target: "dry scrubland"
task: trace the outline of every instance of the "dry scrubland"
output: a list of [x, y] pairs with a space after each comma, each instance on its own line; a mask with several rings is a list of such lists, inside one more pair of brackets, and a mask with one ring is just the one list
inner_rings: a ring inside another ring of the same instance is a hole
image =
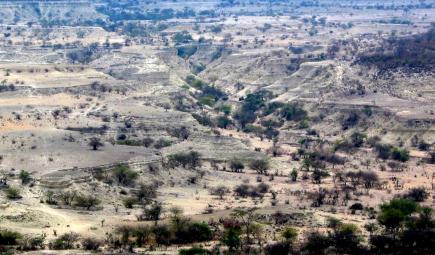
[[83, 254], [84, 250], [108, 254], [432, 254], [435, 233], [431, 210], [434, 206], [435, 148], [435, 1], [269, 1], [107, 1], [0, 1], [0, 253], [51, 254]]

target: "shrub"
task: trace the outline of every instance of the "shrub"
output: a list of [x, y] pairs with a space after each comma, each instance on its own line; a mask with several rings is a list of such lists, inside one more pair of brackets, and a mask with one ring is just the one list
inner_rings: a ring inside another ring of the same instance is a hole
[[130, 169], [128, 166], [124, 165], [120, 165], [116, 167], [112, 170], [112, 172], [113, 174], [118, 183], [125, 186], [132, 185], [137, 177], [138, 175], [138, 173]]
[[431, 151], [430, 153], [429, 151], [429, 156], [428, 160], [427, 160], [429, 164], [435, 164], [435, 151]]
[[349, 129], [347, 128], [352, 127], [359, 123], [360, 118], [359, 114], [356, 112], [351, 112], [345, 117], [342, 123], [342, 126], [344, 130]]
[[401, 227], [405, 220], [413, 213], [417, 210], [418, 206], [415, 201], [404, 199], [393, 199], [388, 203], [382, 204], [380, 207], [381, 210], [378, 216], [378, 220], [380, 224], [384, 225], [388, 230], [393, 231]]
[[430, 147], [430, 144], [424, 141], [420, 141], [420, 143], [418, 145], [419, 150], [424, 151], [428, 151]]
[[287, 243], [291, 243], [295, 242], [298, 234], [298, 232], [295, 228], [289, 227], [282, 232], [282, 236], [286, 241]]
[[12, 231], [5, 229], [0, 229], [0, 246], [3, 245], [14, 245], [18, 244], [19, 239], [23, 238], [21, 237], [23, 236], [19, 233], [14, 231]]
[[155, 140], [149, 137], [145, 137], [142, 141], [143, 144], [147, 149], [154, 141]]
[[152, 200], [153, 199], [157, 197], [157, 186], [153, 184], [143, 184], [143, 183], [139, 185], [139, 189], [137, 190], [136, 195], [140, 203], [149, 204]]
[[365, 139], [367, 138], [366, 134], [364, 134], [359, 132], [355, 132], [350, 136], [351, 140], [351, 141], [354, 147], [361, 147], [364, 143]]
[[252, 186], [247, 184], [240, 184], [234, 188], [234, 193], [235, 191], [236, 195], [241, 197], [245, 197], [251, 194]]
[[229, 247], [229, 251], [233, 251], [237, 249], [241, 246], [241, 228], [238, 226], [225, 226], [225, 229], [224, 234], [222, 238], [222, 242]]
[[316, 169], [315, 169], [312, 174], [311, 177], [312, 178], [314, 183], [320, 184], [322, 179], [329, 176], [329, 174], [326, 170]]
[[21, 180], [22, 184], [26, 184], [27, 183], [31, 180], [30, 175], [30, 173], [24, 170], [21, 170], [19, 176], [19, 177]]
[[286, 104], [281, 108], [281, 112], [280, 113], [282, 117], [289, 121], [297, 121], [302, 120], [307, 117], [307, 112], [303, 109], [301, 105], [297, 104]]
[[20, 190], [17, 188], [11, 187], [9, 187], [5, 190], [6, 196], [9, 199], [20, 199], [23, 197], [20, 194]]
[[263, 183], [259, 183], [256, 189], [259, 193], [263, 193], [263, 194], [268, 192], [270, 187], [269, 186], [268, 184]]
[[406, 149], [394, 148], [393, 147], [392, 154], [392, 159], [397, 160], [403, 162], [405, 162], [409, 160], [410, 156], [409, 157], [409, 153]]
[[261, 90], [247, 95], [243, 102], [243, 104], [238, 111], [234, 114], [234, 118], [238, 120], [242, 127], [243, 128], [244, 128], [246, 124], [251, 123], [255, 121], [257, 117], [255, 112], [265, 105], [266, 101], [270, 98], [272, 97], [272, 93], [268, 91], [264, 90]]
[[375, 148], [378, 154], [378, 157], [385, 160], [386, 159], [387, 159], [391, 156], [391, 152], [392, 146], [390, 145], [385, 144], [381, 144], [377, 143], [375, 146]]
[[179, 46], [175, 49], [177, 49], [177, 55], [182, 58], [187, 59], [193, 55], [194, 54], [195, 54], [198, 49], [199, 48], [195, 45], [182, 45], [184, 46]]
[[146, 207], [143, 209], [143, 213], [137, 218], [140, 220], [147, 220], [158, 221], [160, 218], [162, 211], [163, 213], [163, 208], [162, 204], [158, 202], [154, 202], [151, 206]]
[[136, 205], [139, 202], [137, 198], [135, 197], [128, 197], [123, 200], [123, 202], [124, 206], [129, 209], [132, 209], [135, 203]]
[[309, 254], [315, 255], [320, 254], [325, 254], [325, 250], [330, 247], [331, 243], [331, 239], [327, 236], [318, 232], [313, 232], [309, 234], [308, 233], [307, 240], [303, 246], [302, 250], [306, 251]]
[[412, 200], [416, 202], [422, 202], [426, 200], [428, 198], [429, 194], [424, 187], [420, 187], [416, 188], [413, 188], [406, 193], [404, 197], [408, 199]]
[[122, 140], [116, 141], [116, 144], [120, 145], [133, 146], [143, 146], [143, 142], [139, 140], [133, 140], [127, 139], [129, 140]]
[[74, 190], [69, 190], [65, 191], [62, 191], [59, 196], [61, 200], [62, 200], [65, 205], [71, 206], [77, 195], [77, 192]]
[[288, 255], [291, 249], [289, 243], [283, 242], [277, 242], [279, 243], [268, 244], [264, 249], [265, 254], [268, 255]]
[[82, 239], [81, 244], [81, 245], [84, 250], [90, 250], [97, 251], [99, 249], [103, 242], [97, 239], [90, 237], [89, 237]]
[[249, 196], [254, 198], [257, 197], [261, 197], [266, 193], [269, 191], [269, 185], [262, 183], [261, 183], [256, 187], [252, 185], [245, 184], [241, 184], [235, 187], [234, 191], [236, 195], [241, 197], [245, 197]]
[[34, 236], [28, 235], [26, 235], [22, 237], [19, 241], [19, 248], [22, 250], [30, 250], [43, 249], [45, 245], [44, 246], [45, 239], [45, 235], [43, 234]]
[[213, 237], [212, 232], [210, 228], [207, 223], [192, 223], [188, 228], [188, 232], [187, 234], [191, 236], [192, 239], [191, 242], [199, 242], [210, 241], [212, 238]]
[[224, 116], [219, 116], [216, 120], [216, 125], [220, 128], [224, 128], [224, 129], [228, 127], [228, 126], [232, 124], [232, 122], [228, 117]]
[[56, 239], [51, 242], [49, 246], [50, 246], [51, 249], [58, 250], [64, 250], [71, 249], [75, 248], [74, 245], [79, 239], [79, 234], [72, 232], [68, 233], [66, 233], [60, 236]]
[[182, 32], [178, 32], [173, 35], [172, 38], [173, 41], [178, 44], [183, 43], [188, 43], [192, 41], [193, 41], [193, 39], [189, 32], [185, 31], [180, 31]]
[[182, 152], [174, 154], [168, 156], [168, 163], [170, 167], [174, 167], [181, 166], [185, 168], [188, 166], [195, 168], [200, 165], [200, 155], [198, 152], [194, 151], [189, 151], [191, 152], [185, 152], [187, 153]]
[[333, 246], [338, 250], [338, 254], [359, 254], [360, 250], [360, 244], [362, 240], [360, 235], [360, 231], [356, 225], [347, 223], [343, 223], [338, 226], [334, 231], [331, 236], [333, 242]]
[[93, 149], [91, 150], [98, 150], [99, 147], [103, 147], [104, 145], [101, 141], [101, 139], [97, 137], [94, 137], [90, 138], [88, 145]]
[[100, 204], [101, 202], [99, 199], [92, 195], [79, 195], [76, 197], [75, 204], [75, 205], [79, 207], [83, 207], [89, 210], [93, 207], [94, 207]]
[[190, 130], [185, 127], [182, 127], [178, 128], [168, 128], [167, 131], [171, 136], [176, 137], [180, 139], [185, 140], [190, 136]]
[[349, 209], [354, 210], [363, 210], [364, 207], [363, 206], [361, 203], [356, 203], [352, 204], [349, 208]]
[[251, 169], [256, 170], [258, 174], [267, 174], [267, 170], [269, 169], [269, 161], [266, 159], [256, 159], [252, 161], [251, 160], [250, 167]]
[[293, 168], [290, 174], [291, 180], [294, 182], [296, 182], [298, 174], [298, 172], [296, 168]]
[[219, 196], [220, 199], [223, 199], [223, 196], [228, 193], [229, 193], [229, 189], [226, 187], [222, 185], [219, 186], [214, 188], [212, 188], [210, 193], [213, 195], [215, 195]]
[[242, 161], [238, 159], [235, 159], [235, 158], [231, 160], [229, 164], [230, 164], [230, 169], [234, 172], [241, 172], [244, 168], [245, 167]]
[[180, 248], [179, 255], [209, 255], [213, 254], [209, 251], [203, 248], [197, 247], [193, 247], [191, 248], [185, 249], [181, 249]]
[[157, 149], [159, 149], [173, 145], [171, 144], [173, 143], [169, 140], [163, 138], [159, 138], [154, 144], [154, 147]]
[[220, 111], [224, 113], [225, 115], [229, 115], [231, 113], [231, 109], [232, 109], [231, 105], [222, 105], [217, 109]]
[[198, 121], [198, 123], [204, 126], [212, 126], [213, 124], [211, 118], [206, 114], [205, 113], [203, 114], [192, 113], [192, 117]]

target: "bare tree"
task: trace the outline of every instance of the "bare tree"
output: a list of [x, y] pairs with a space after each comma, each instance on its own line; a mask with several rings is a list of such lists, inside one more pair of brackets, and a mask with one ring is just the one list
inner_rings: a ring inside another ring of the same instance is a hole
[[101, 141], [101, 139], [97, 137], [92, 137], [89, 142], [88, 145], [93, 148], [91, 149], [95, 151], [97, 150], [99, 150], [97, 149], [104, 146], [104, 145]]

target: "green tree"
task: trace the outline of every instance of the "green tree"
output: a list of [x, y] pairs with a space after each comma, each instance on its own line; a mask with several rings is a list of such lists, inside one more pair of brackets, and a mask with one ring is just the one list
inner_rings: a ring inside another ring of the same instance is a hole
[[124, 165], [120, 165], [116, 167], [111, 171], [119, 184], [127, 186], [133, 184], [138, 175], [138, 173], [130, 169], [128, 166]]
[[267, 172], [269, 168], [269, 162], [267, 159], [261, 158], [263, 159], [255, 159], [251, 161], [250, 165], [251, 169], [256, 170], [258, 174], [267, 174]]
[[231, 227], [226, 229], [225, 229], [222, 241], [227, 247], [228, 245], [229, 250], [232, 252], [238, 249], [241, 245], [241, 229], [233, 227]]
[[297, 238], [298, 233], [297, 229], [291, 227], [287, 227], [281, 234], [283, 238], [284, 238], [286, 242], [291, 244], [295, 242]]
[[387, 230], [392, 232], [396, 232], [401, 229], [404, 225], [406, 220], [408, 219], [411, 214], [417, 211], [418, 207], [417, 203], [413, 201], [405, 199], [393, 199], [388, 203], [382, 204], [380, 207], [381, 210], [378, 216], [378, 220], [380, 224], [384, 226]]
[[22, 184], [26, 184], [31, 180], [30, 175], [30, 173], [24, 170], [21, 170], [19, 176], [19, 177], [21, 180]]
[[409, 151], [405, 149], [397, 148], [393, 148], [391, 154], [393, 159], [396, 160], [403, 162], [404, 162], [408, 161], [410, 157], [409, 155]]
[[235, 158], [231, 160], [229, 164], [230, 165], [230, 169], [234, 172], [241, 172], [244, 168], [245, 167], [242, 161], [238, 159]]
[[298, 172], [296, 168], [293, 168], [290, 174], [291, 180], [294, 182], [296, 182], [298, 176]]

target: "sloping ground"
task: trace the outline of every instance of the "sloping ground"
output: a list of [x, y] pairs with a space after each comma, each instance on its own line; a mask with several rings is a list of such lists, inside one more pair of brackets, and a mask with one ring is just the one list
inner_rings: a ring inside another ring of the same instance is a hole
[[[57, 130], [45, 130], [47, 131], [27, 132], [21, 133], [14, 136], [10, 134], [8, 140], [3, 140], [0, 146], [0, 154], [3, 155], [2, 166], [5, 169], [16, 169], [16, 171], [24, 169], [38, 176], [61, 169], [91, 167], [130, 160], [137, 161], [155, 157], [155, 152], [144, 147], [136, 147], [106, 144], [103, 148], [97, 151], [91, 151], [86, 142], [70, 142], [66, 140], [70, 135], [77, 137], [79, 133]], [[16, 146], [12, 148], [5, 143], [10, 143], [11, 139], [16, 141], [17, 144], [25, 143], [25, 147]], [[33, 144], [37, 148], [28, 148]]]
[[[24, 0], [18, 2], [11, 0], [0, 1], [0, 15], [4, 23], [9, 24], [14, 23], [16, 12], [20, 13], [20, 17], [19, 22], [25, 23], [29, 22], [46, 22], [52, 20], [61, 20], [68, 24], [74, 24], [81, 20], [88, 20], [92, 18], [104, 18], [104, 16], [97, 12], [90, 4], [90, 0], [62, 1], [40, 1], [40, 3], [35, 4], [23, 4]], [[35, 3], [35, 1], [31, 2]]]
[[0, 62], [13, 63], [39, 64], [54, 63], [67, 63], [63, 53], [62, 52], [54, 51], [50, 48], [32, 47], [10, 46], [0, 48]]
[[216, 136], [203, 134], [196, 136], [192, 137], [190, 140], [181, 142], [167, 148], [163, 149], [163, 155], [169, 155], [175, 153], [191, 151], [196, 151], [201, 153], [201, 158], [220, 162], [223, 161], [228, 161], [234, 158], [238, 158], [244, 160], [248, 160], [253, 158], [257, 158], [264, 157], [264, 154], [254, 152], [248, 149], [248, 147], [238, 140], [234, 138], [225, 136]]
[[296, 98], [309, 97], [321, 98], [321, 93], [327, 91], [332, 85], [336, 85], [337, 75], [337, 71], [333, 61], [324, 61], [320, 62], [307, 62], [301, 64], [299, 70], [289, 76], [283, 78], [264, 88], [272, 91], [279, 96], [274, 100], [281, 101], [289, 101]]
[[99, 72], [94, 69], [83, 66], [48, 65], [43, 64], [41, 65], [33, 65], [12, 63], [14, 64], [0, 64], [0, 80], [4, 81], [7, 83], [15, 84], [15, 86], [29, 86], [35, 88], [63, 88], [77, 86], [88, 85], [94, 82], [109, 83], [117, 81], [114, 78], [101, 72]]
[[225, 90], [234, 90], [234, 85], [239, 82], [245, 86], [255, 89], [263, 87], [287, 76], [290, 72], [287, 65], [291, 64], [291, 60], [287, 53], [281, 49], [272, 50], [266, 49], [256, 49], [254, 50], [245, 50], [235, 51], [231, 54], [225, 56], [211, 63], [201, 75], [204, 77], [217, 76], [218, 78], [216, 85]]

